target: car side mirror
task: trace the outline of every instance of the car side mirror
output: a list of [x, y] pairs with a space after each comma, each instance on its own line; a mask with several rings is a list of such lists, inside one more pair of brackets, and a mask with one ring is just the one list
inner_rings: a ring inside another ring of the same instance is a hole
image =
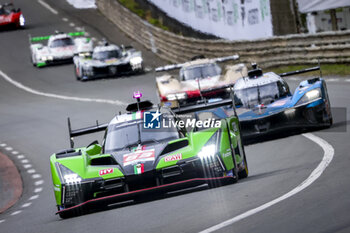
[[100, 154], [102, 150], [102, 146], [98, 144], [95, 144], [88, 146], [86, 150], [86, 153], [91, 156], [94, 155]]

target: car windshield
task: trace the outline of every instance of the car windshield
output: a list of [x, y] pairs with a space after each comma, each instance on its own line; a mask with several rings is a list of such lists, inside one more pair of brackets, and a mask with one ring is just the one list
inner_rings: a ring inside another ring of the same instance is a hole
[[180, 75], [184, 81], [187, 80], [192, 80], [206, 78], [216, 76], [221, 74], [221, 69], [217, 64], [213, 63], [212, 64], [208, 64], [197, 66], [188, 67], [183, 70], [179, 71], [182, 73]]
[[94, 52], [93, 55], [93, 59], [98, 60], [105, 60], [113, 58], [117, 58], [121, 57], [121, 54], [119, 50], [112, 50], [108, 51], [104, 51]]
[[252, 108], [259, 104], [269, 104], [282, 97], [285, 97], [288, 93], [288, 87], [283, 84], [280, 82], [275, 82], [271, 83], [259, 86], [251, 87], [243, 89], [235, 90], [235, 100], [238, 105], [243, 105], [243, 106], [248, 108]]
[[138, 146], [139, 140], [139, 131], [140, 135], [141, 145], [148, 144], [157, 143], [162, 141], [175, 139], [179, 138], [179, 134], [176, 128], [170, 126], [167, 128], [164, 127], [160, 129], [149, 130], [143, 128], [143, 121], [139, 121], [138, 123], [134, 123], [123, 126], [118, 125], [112, 125], [108, 128], [104, 146], [105, 153], [109, 153], [115, 151]]
[[70, 46], [74, 45], [74, 41], [70, 38], [66, 37], [68, 38], [57, 39], [52, 41], [50, 45], [51, 48], [63, 47]]

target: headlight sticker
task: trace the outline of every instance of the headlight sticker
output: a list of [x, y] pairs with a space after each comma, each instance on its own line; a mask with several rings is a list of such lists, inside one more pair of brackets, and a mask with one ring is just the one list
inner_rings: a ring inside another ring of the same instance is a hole
[[99, 170], [99, 175], [101, 176], [113, 173], [114, 171], [114, 169], [112, 168], [109, 168], [105, 169]]

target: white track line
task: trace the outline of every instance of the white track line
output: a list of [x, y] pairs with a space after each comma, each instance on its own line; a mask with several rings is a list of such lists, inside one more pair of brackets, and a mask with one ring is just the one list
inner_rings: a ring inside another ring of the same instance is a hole
[[6, 221], [3, 219], [1, 221], [0, 219], [0, 224]]
[[40, 187], [39, 188], [35, 188], [34, 193], [38, 193], [42, 191], [44, 189]]
[[16, 155], [20, 152], [15, 151], [10, 152], [14, 155]]
[[33, 179], [37, 179], [43, 177], [39, 174], [33, 174], [32, 177]]
[[22, 207], [23, 208], [29, 207], [32, 203], [30, 202], [23, 204]]
[[36, 181], [35, 184], [36, 186], [41, 185], [45, 182], [42, 180], [38, 180], [40, 181]]
[[1, 144], [0, 145], [2, 147], [4, 147], [8, 145], [4, 143], [3, 143]]
[[64, 18], [61, 19], [65, 22], [68, 22], [68, 19], [64, 17]]
[[14, 211], [12, 214], [11, 212], [11, 216], [16, 215], [22, 212], [23, 211], [19, 210], [18, 211]]
[[296, 187], [292, 190], [285, 194], [269, 202], [248, 211], [232, 218], [202, 231], [199, 233], [208, 233], [213, 232], [228, 226], [241, 220], [248, 217], [260, 212], [288, 198], [298, 193], [312, 184], [316, 180], [320, 177], [323, 172], [333, 159], [334, 153], [334, 148], [327, 142], [321, 138], [314, 135], [315, 134], [307, 133], [302, 135], [319, 145], [323, 149], [324, 153], [323, 159], [319, 164], [312, 172], [309, 177]]
[[34, 195], [32, 196], [27, 200], [34, 200], [38, 198], [40, 196], [38, 195]]
[[26, 169], [31, 168], [33, 166], [30, 164], [23, 164], [23, 167]]
[[18, 159], [22, 159], [26, 157], [23, 155], [18, 155], [17, 157]]
[[36, 172], [35, 169], [31, 169], [27, 170], [28, 173], [31, 174]]
[[41, 0], [38, 0], [38, 4], [39, 3], [54, 14], [58, 15], [56, 14], [58, 14], [57, 10], [53, 9], [50, 5], [45, 2]]
[[84, 98], [69, 96], [60, 95], [49, 93], [42, 92], [35, 90], [20, 83], [12, 79], [6, 74], [0, 70], [0, 74], [4, 79], [18, 88], [19, 88], [30, 93], [41, 96], [65, 100], [69, 100], [85, 102], [89, 102], [104, 103], [109, 104], [122, 106], [126, 106], [127, 104], [121, 101], [117, 100], [97, 99], [88, 98]]
[[75, 27], [75, 24], [74, 23], [70, 23], [69, 26], [74, 27]]
[[11, 147], [6, 147], [5, 150], [10, 151], [14, 149]]
[[325, 82], [337, 82], [340, 80], [337, 78], [330, 78], [325, 80], [327, 81]]
[[21, 160], [21, 163], [29, 163], [29, 160], [28, 159], [25, 159]]

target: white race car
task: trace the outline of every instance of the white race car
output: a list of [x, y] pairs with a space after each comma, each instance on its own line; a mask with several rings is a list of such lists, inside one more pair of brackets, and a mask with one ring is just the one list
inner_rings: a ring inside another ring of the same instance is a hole
[[107, 42], [102, 42], [102, 44], [94, 48], [93, 52], [91, 57], [81, 56], [75, 56], [74, 58], [75, 72], [77, 80], [85, 81], [89, 79], [103, 78], [110, 77], [119, 76], [125, 74], [131, 74], [138, 73], [143, 71], [143, 61], [141, 52], [136, 50], [131, 47], [124, 48], [124, 46], [120, 47], [116, 45], [112, 44], [108, 44]]
[[168, 65], [163, 67], [156, 68], [156, 72], [161, 72], [180, 69], [178, 76], [173, 74], [165, 74], [156, 78], [156, 83], [161, 104], [173, 108], [189, 105], [196, 104], [204, 100], [225, 99], [230, 97], [230, 90], [238, 79], [247, 75], [247, 68], [244, 64], [228, 65], [222, 69], [217, 62], [222, 62], [230, 60], [235, 60], [239, 58], [238, 54], [232, 56], [215, 58], [211, 59], [207, 59], [201, 56], [196, 56], [191, 61], [181, 64]]
[[[70, 63], [73, 61], [73, 56], [78, 54], [82, 54], [88, 56], [90, 55], [93, 49], [93, 41], [89, 38], [83, 37], [86, 32], [74, 32], [68, 33], [56, 32], [55, 35], [36, 37], [29, 37], [30, 44], [31, 58], [33, 65], [37, 67], [41, 67], [53, 64]], [[46, 46], [41, 43], [34, 43], [39, 42], [47, 40], [47, 44]]]

